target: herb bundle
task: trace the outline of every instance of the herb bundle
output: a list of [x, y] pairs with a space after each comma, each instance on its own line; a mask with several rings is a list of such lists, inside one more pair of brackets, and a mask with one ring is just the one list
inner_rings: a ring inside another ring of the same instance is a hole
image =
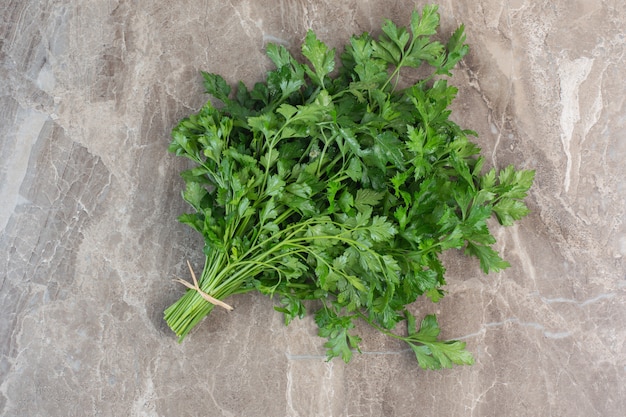
[[[440, 24], [437, 6], [425, 6], [421, 13], [414, 11], [408, 29], [386, 20], [377, 39], [366, 33], [351, 38], [340, 58], [341, 66], [335, 70], [335, 54], [309, 30], [301, 49], [308, 63], [299, 63], [285, 47], [269, 44], [266, 52], [276, 68], [250, 90], [240, 81], [235, 93], [220, 75], [203, 73], [206, 91], [223, 104], [216, 106], [210, 101], [196, 113], [181, 121], [173, 130], [170, 151], [193, 161], [193, 167], [181, 173], [187, 186], [181, 195], [194, 211], [178, 218], [204, 236], [205, 267], [195, 285], [165, 311], [165, 320], [180, 340], [217, 305], [230, 308], [221, 301], [234, 294], [256, 291], [277, 298], [286, 323], [305, 314], [305, 300], [318, 300], [315, 319], [330, 359], [339, 356], [348, 363], [361, 340], [354, 332], [354, 320], [362, 319], [380, 331], [408, 343], [422, 368], [435, 369], [474, 362], [463, 342], [438, 340], [439, 328], [434, 314], [426, 316], [419, 325], [406, 307], [423, 294], [435, 303], [444, 295], [445, 269], [438, 256], [447, 249], [459, 249], [478, 258], [483, 272], [498, 271], [509, 266], [492, 247], [495, 242], [486, 222], [494, 214], [503, 226], [509, 225], [529, 213], [523, 202], [535, 173], [510, 167], [483, 172], [484, 159], [479, 155], [480, 149], [467, 138], [476, 133], [462, 129], [449, 118], [449, 106], [458, 91], [444, 79], [468, 51], [463, 26], [457, 28], [445, 45], [431, 38]], [[408, 87], [399, 88], [403, 68], [429, 68], [429, 75]], [[406, 336], [393, 331], [399, 322], [407, 322]]]

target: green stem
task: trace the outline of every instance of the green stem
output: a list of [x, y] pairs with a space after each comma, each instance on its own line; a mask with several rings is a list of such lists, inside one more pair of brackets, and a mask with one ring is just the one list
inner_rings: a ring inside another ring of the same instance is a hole
[[[244, 286], [265, 270], [272, 269], [278, 273], [279, 281], [282, 274], [278, 265], [281, 258], [299, 254], [312, 254], [321, 262], [328, 263], [323, 259], [318, 257], [307, 244], [316, 240], [324, 239], [337, 240], [373, 253], [369, 248], [362, 249], [357, 241], [341, 234], [316, 236], [301, 236], [300, 234], [316, 220], [311, 219], [288, 227], [279, 232], [280, 239], [268, 249], [266, 241], [255, 244], [241, 256], [242, 261], [232, 262], [228, 254], [221, 251], [214, 250], [207, 255], [203, 271], [199, 281], [199, 286], [202, 291], [220, 300], [236, 293], [242, 293], [254, 289], [253, 285]], [[203, 299], [197, 291], [191, 290], [186, 292], [180, 300], [168, 308], [165, 313], [165, 320], [172, 329], [179, 337], [181, 341], [200, 320], [211, 312], [214, 306]], [[382, 260], [378, 259], [381, 272], [386, 275]], [[343, 230], [343, 226], [335, 222], [328, 221], [336, 226]], [[365, 228], [358, 227], [351, 231]], [[341, 275], [341, 271], [336, 271]]]
[[371, 326], [382, 333], [390, 337], [407, 342], [411, 339], [408, 337], [399, 335], [376, 324], [368, 317], [360, 311], [354, 312], [361, 318], [365, 321]]

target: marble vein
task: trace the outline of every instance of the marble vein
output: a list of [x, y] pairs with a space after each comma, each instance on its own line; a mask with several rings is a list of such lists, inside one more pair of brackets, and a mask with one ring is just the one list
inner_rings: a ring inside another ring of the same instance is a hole
[[579, 90], [582, 83], [586, 80], [590, 73], [594, 59], [586, 57], [581, 57], [573, 60], [564, 59], [560, 61], [558, 71], [560, 79], [560, 91], [562, 110], [560, 120], [560, 124], [562, 132], [561, 139], [566, 159], [566, 164], [564, 180], [564, 189], [566, 193], [569, 191], [573, 167], [572, 154], [572, 143], [575, 126], [580, 119], [580, 113]]

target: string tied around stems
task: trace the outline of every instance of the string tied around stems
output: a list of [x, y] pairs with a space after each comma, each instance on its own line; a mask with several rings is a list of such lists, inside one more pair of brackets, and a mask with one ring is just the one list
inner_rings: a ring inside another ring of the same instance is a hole
[[174, 279], [174, 281], [183, 285], [190, 289], [197, 291], [205, 300], [214, 305], [219, 306], [229, 311], [233, 311], [233, 307], [226, 303], [213, 297], [205, 292], [199, 287], [197, 279], [188, 259], [187, 264], [189, 268], [193, 281], [193, 285], [190, 283], [180, 278]]

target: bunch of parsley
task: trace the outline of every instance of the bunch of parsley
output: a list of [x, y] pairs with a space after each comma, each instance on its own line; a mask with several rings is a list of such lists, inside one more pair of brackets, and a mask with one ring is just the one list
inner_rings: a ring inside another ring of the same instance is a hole
[[[175, 128], [169, 150], [194, 162], [193, 168], [181, 173], [187, 185], [182, 195], [195, 211], [178, 218], [204, 236], [206, 263], [197, 284], [165, 312], [165, 320], [181, 340], [220, 301], [233, 294], [255, 291], [278, 298], [286, 323], [305, 314], [305, 300], [318, 300], [315, 316], [329, 359], [338, 356], [348, 362], [361, 340], [354, 332], [354, 320], [362, 319], [384, 333], [407, 342], [422, 367], [433, 369], [474, 362], [462, 341], [438, 341], [439, 327], [433, 314], [425, 317], [419, 327], [406, 306], [423, 294], [436, 303], [443, 295], [445, 269], [438, 256], [445, 250], [455, 248], [478, 258], [483, 271], [498, 271], [509, 266], [492, 247], [495, 241], [486, 224], [494, 213], [502, 225], [509, 225], [529, 212], [523, 201], [535, 175], [533, 171], [516, 171], [513, 166], [483, 173], [484, 160], [479, 154], [480, 149], [467, 138], [476, 134], [462, 129], [449, 118], [449, 106], [458, 91], [443, 79], [468, 52], [463, 25], [456, 29], [445, 45], [431, 38], [439, 26], [437, 6], [425, 6], [421, 13], [414, 11], [408, 29], [386, 20], [377, 39], [366, 33], [351, 38], [340, 58], [341, 66], [335, 70], [335, 54], [309, 30], [301, 49], [309, 64], [300, 63], [282, 46], [268, 45], [267, 54], [277, 68], [250, 90], [240, 81], [235, 93], [220, 75], [203, 73], [206, 91], [223, 104], [216, 107], [209, 101], [199, 112], [181, 121]], [[409, 87], [399, 88], [403, 68], [429, 68], [429, 75]], [[406, 336], [392, 331], [401, 320], [409, 324]]]

